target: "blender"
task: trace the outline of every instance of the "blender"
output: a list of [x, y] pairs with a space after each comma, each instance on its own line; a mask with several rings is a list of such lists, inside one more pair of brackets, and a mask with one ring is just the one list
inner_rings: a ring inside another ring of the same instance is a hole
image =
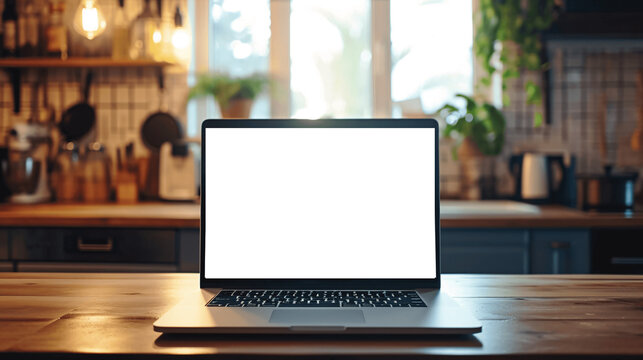
[[32, 204], [50, 201], [51, 193], [49, 188], [47, 167], [50, 143], [49, 131], [48, 127], [37, 123], [18, 123], [10, 130], [7, 138], [8, 156], [6, 171], [6, 181], [10, 191], [9, 202], [23, 204]]

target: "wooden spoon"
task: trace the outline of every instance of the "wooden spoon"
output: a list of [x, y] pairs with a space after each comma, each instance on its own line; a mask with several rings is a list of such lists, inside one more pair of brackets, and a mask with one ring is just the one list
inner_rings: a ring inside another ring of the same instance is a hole
[[637, 127], [634, 131], [631, 138], [631, 146], [632, 150], [636, 151], [640, 151], [643, 147], [643, 70], [639, 70], [637, 76], [637, 81], [636, 100], [638, 109], [637, 114], [638, 122]]
[[607, 128], [607, 96], [606, 92], [602, 92], [599, 96], [598, 104], [599, 108], [598, 112], [597, 123], [599, 152], [602, 159], [603, 164], [606, 164], [608, 162], [607, 141], [607, 134], [606, 136]]

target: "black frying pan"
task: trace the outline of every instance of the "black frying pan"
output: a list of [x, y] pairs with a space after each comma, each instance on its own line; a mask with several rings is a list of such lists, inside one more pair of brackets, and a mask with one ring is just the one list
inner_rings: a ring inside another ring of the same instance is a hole
[[[172, 142], [180, 139], [184, 136], [180, 122], [171, 114], [161, 109], [159, 105], [159, 110], [146, 118], [141, 128], [141, 134], [142, 140], [145, 146], [154, 153], [159, 151], [161, 146], [165, 142]], [[164, 93], [164, 84], [163, 77], [159, 77], [159, 89], [162, 96]], [[158, 102], [162, 103], [161, 95]]]
[[82, 92], [82, 101], [68, 108], [63, 114], [59, 127], [61, 132], [64, 136], [66, 141], [77, 141], [81, 139], [89, 133], [95, 125], [96, 119], [95, 109], [88, 103], [89, 96], [89, 92], [93, 74], [89, 72], [86, 77]]
[[179, 121], [172, 115], [166, 112], [159, 111], [148, 116], [144, 122], [141, 129], [141, 135], [144, 145], [154, 152], [159, 152], [161, 145], [165, 142], [173, 142], [182, 138], [183, 136], [183, 132]]
[[[175, 142], [183, 137], [183, 131], [180, 122], [171, 114], [160, 109], [160, 110], [148, 116], [144, 121], [141, 128], [141, 136], [143, 144], [150, 150], [150, 156], [148, 166], [148, 172], [145, 187], [142, 191], [145, 198], [154, 199], [158, 197], [159, 156], [161, 145], [166, 142]], [[159, 86], [162, 94], [164, 89], [163, 82], [161, 80]]]

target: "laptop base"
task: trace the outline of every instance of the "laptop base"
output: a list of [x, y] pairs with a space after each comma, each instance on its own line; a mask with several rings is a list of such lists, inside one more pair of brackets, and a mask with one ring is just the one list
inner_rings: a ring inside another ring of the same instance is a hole
[[205, 306], [221, 289], [201, 289], [191, 293], [182, 301], [154, 323], [154, 331], [168, 333], [254, 334], [290, 334], [297, 333], [326, 334], [331, 333], [354, 334], [471, 334], [481, 332], [481, 323], [460, 306], [443, 291], [435, 289], [418, 290], [419, 295], [426, 303], [428, 307], [416, 308], [392, 308], [388, 309], [376, 308], [315, 308], [209, 307]]

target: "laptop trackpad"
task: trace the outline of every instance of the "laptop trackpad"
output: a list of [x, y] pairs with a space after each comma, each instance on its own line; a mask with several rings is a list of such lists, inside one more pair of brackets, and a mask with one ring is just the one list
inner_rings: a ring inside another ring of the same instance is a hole
[[271, 315], [269, 322], [272, 323], [281, 323], [297, 325], [340, 325], [348, 323], [364, 323], [365, 319], [362, 310], [351, 310], [309, 309], [285, 309], [283, 310], [274, 310]]

